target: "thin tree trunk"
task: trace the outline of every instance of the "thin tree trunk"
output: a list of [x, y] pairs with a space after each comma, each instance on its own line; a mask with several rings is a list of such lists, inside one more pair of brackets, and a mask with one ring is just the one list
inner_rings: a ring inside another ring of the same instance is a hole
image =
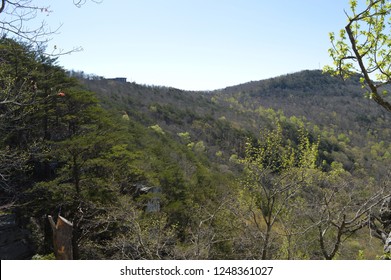
[[268, 256], [268, 253], [270, 238], [272, 226], [268, 224], [265, 236], [264, 243], [262, 249], [261, 258], [262, 260], [266, 260]]

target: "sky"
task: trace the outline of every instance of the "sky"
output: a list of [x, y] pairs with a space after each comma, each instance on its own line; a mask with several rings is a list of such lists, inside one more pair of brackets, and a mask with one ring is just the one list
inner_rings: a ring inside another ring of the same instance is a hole
[[104, 0], [99, 4], [88, 2], [80, 8], [74, 6], [72, 0], [46, 0], [52, 11], [44, 20], [54, 29], [61, 25], [59, 32], [54, 35], [48, 46], [49, 53], [54, 46], [65, 51], [80, 47], [84, 50], [59, 57], [59, 64], [69, 70], [76, 70], [109, 78], [114, 77], [126, 77], [129, 81], [141, 84], [167, 86], [187, 90], [212, 90], [247, 82], [265, 79], [308, 69], [321, 69], [324, 65], [332, 63], [327, 53], [330, 47], [329, 32], [333, 31], [338, 32], [347, 22], [344, 9], [348, 11], [348, 0], [165, 0]]

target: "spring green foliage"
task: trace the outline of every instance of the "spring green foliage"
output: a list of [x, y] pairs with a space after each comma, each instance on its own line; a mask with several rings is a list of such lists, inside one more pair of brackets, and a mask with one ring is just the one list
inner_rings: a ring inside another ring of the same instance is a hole
[[334, 60], [334, 65], [325, 67], [325, 71], [336, 75], [340, 75], [345, 79], [359, 73], [361, 76], [360, 81], [364, 87], [368, 89], [367, 96], [375, 101], [384, 108], [391, 112], [391, 104], [387, 98], [388, 92], [388, 88], [384, 86], [389, 84], [391, 75], [391, 62], [390, 53], [391, 49], [390, 24], [391, 2], [383, 0], [372, 1], [367, 0], [364, 8], [358, 8], [358, 1], [350, 0], [350, 6], [351, 12], [348, 16], [348, 23], [345, 28], [340, 31], [338, 37], [334, 33], [330, 33], [330, 39], [332, 46], [329, 51], [330, 57]]
[[[74, 258], [89, 259], [295, 259], [357, 258], [359, 249], [370, 257], [376, 254], [370, 246], [359, 247], [369, 234], [360, 228], [370, 210], [366, 208], [361, 214], [359, 204], [374, 203], [378, 185], [383, 179], [391, 159], [387, 150], [391, 132], [387, 125], [388, 119], [367, 105], [361, 110], [369, 110], [367, 115], [337, 105], [357, 102], [348, 95], [356, 89], [357, 83], [334, 86], [335, 81], [316, 72], [304, 72], [256, 84], [252, 83], [211, 93], [191, 93], [173, 89], [117, 82], [94, 77], [74, 79], [77, 73], [68, 73], [56, 64], [56, 60], [46, 57], [39, 51], [4, 37], [1, 42], [0, 87], [0, 191], [1, 205], [15, 205], [8, 210], [15, 211], [25, 227], [30, 230], [36, 249], [36, 258], [49, 258], [52, 251], [51, 234], [47, 227], [46, 215], [61, 215], [74, 222]], [[324, 94], [314, 97], [318, 90], [323, 90], [328, 102], [322, 100]], [[340, 233], [341, 223], [346, 231]]]
[[246, 224], [245, 244], [255, 244], [254, 236], [259, 236], [260, 243], [259, 247], [249, 248], [246, 257], [252, 257], [264, 259], [278, 258], [279, 254], [285, 258], [305, 258], [314, 253], [325, 259], [333, 259], [337, 257], [344, 239], [354, 234], [365, 226], [372, 207], [382, 197], [386, 196], [389, 190], [377, 187], [369, 182], [362, 182], [344, 170], [342, 165], [336, 162], [332, 163], [330, 172], [323, 171], [319, 163], [319, 141], [315, 142], [310, 141], [308, 134], [302, 127], [298, 131], [298, 139], [294, 142], [284, 140], [283, 131], [278, 122], [272, 131], [267, 130], [263, 132], [259, 141], [247, 144], [246, 155], [243, 161], [245, 174], [242, 184], [248, 194], [242, 209], [250, 222]]
[[306, 134], [302, 129], [296, 146], [284, 141], [281, 125], [278, 122], [275, 129], [271, 131], [264, 131], [260, 140], [256, 144], [247, 143], [246, 156], [243, 161], [245, 168], [245, 180], [243, 183], [252, 198], [248, 205], [250, 213], [253, 212], [253, 221], [257, 226], [259, 232], [262, 237], [263, 244], [260, 249], [259, 256], [263, 259], [268, 259], [272, 257], [273, 239], [276, 232], [274, 228], [277, 223], [285, 224], [290, 219], [291, 211], [293, 204], [299, 204], [300, 199], [298, 196], [312, 170], [316, 169], [318, 147], [318, 143], [311, 143]]

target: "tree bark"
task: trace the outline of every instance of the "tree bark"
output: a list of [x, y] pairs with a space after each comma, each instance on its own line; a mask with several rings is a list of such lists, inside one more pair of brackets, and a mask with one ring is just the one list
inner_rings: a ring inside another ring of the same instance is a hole
[[2, 0], [0, 6], [0, 13], [2, 13], [5, 8], [5, 0]]
[[389, 260], [390, 258], [391, 260], [391, 231], [385, 241], [384, 250], [385, 255], [384, 258]]
[[53, 239], [54, 253], [57, 260], [72, 260], [73, 258], [72, 237], [73, 225], [71, 222], [60, 216], [59, 216], [57, 220], [57, 224], [54, 223], [52, 216], [48, 215], [49, 222], [50, 222], [53, 233]]
[[384, 228], [384, 235], [385, 235], [383, 240], [384, 244], [384, 251], [386, 260], [391, 258], [391, 197], [390, 197], [385, 200], [384, 201], [381, 207], [380, 212], [380, 216], [382, 224]]

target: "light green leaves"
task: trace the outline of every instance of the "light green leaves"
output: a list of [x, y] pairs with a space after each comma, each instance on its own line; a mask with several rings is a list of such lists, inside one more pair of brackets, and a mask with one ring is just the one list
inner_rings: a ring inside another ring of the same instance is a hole
[[333, 61], [333, 65], [324, 67], [324, 72], [334, 75], [338, 75], [345, 79], [357, 74], [363, 76], [360, 80], [362, 86], [368, 88], [369, 94], [377, 103], [391, 112], [391, 104], [382, 98], [381, 93], [377, 92], [380, 87], [391, 82], [391, 37], [390, 33], [391, 23], [391, 2], [384, 0], [378, 0], [366, 1], [367, 5], [361, 12], [357, 12], [358, 0], [350, 0], [351, 15], [347, 15], [348, 19], [348, 23], [344, 29], [340, 30], [338, 39], [334, 33], [329, 33], [330, 41], [332, 46], [329, 50], [329, 54]]
[[357, 0], [350, 0], [350, 6], [353, 12], [354, 10], [355, 12], [357, 5]]

